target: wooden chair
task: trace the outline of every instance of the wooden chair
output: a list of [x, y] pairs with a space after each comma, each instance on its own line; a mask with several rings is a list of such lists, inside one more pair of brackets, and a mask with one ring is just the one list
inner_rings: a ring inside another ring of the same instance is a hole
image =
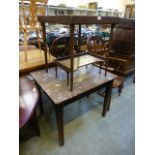
[[109, 64], [113, 66], [115, 66], [115, 68], [118, 68], [117, 66], [119, 66], [119, 72], [120, 74], [125, 76], [126, 75], [134, 71], [135, 69], [135, 36], [134, 38], [135, 32], [134, 27], [130, 27], [130, 25], [116, 25], [113, 32], [112, 36], [110, 39], [108, 47], [109, 57]]
[[39, 35], [39, 31], [40, 33], [42, 29], [37, 20], [37, 15], [45, 15], [46, 11], [46, 7], [48, 0], [19, 0], [20, 7], [19, 14], [20, 12], [19, 19], [19, 30], [24, 32], [24, 45], [25, 57], [25, 61], [27, 61], [27, 44], [28, 46], [27, 37], [28, 39], [27, 34], [29, 32], [36, 32], [38, 44], [38, 46], [41, 50], [41, 45]]
[[[64, 36], [61, 36], [57, 38], [53, 41], [51, 46], [50, 48], [50, 52], [54, 57], [59, 58], [63, 58], [69, 56], [70, 56], [70, 37], [66, 35], [62, 35]], [[77, 38], [74, 38], [74, 48], [76, 52], [76, 49], [78, 49], [77, 44], [78, 41]], [[67, 70], [67, 86], [69, 83], [69, 73]], [[57, 64], [55, 67], [56, 76], [57, 78]]]
[[[50, 47], [50, 53], [57, 58], [69, 56], [70, 54], [70, 37], [66, 35], [62, 35], [64, 36], [60, 36], [55, 39], [52, 43], [52, 45]], [[77, 46], [78, 40], [75, 36], [74, 39], [74, 46], [75, 54], [78, 48]]]
[[87, 50], [90, 52], [94, 53], [103, 57], [107, 56], [106, 55], [106, 49], [104, 43], [104, 41], [101, 36], [90, 36], [87, 41]]
[[104, 44], [104, 41], [101, 36], [90, 36], [87, 40], [87, 48], [88, 52], [92, 53], [99, 56], [105, 60], [104, 64], [103, 62], [95, 63], [98, 64], [100, 65], [101, 68], [103, 64], [105, 66], [104, 70], [105, 68], [105, 77], [107, 72], [108, 61], [109, 57], [108, 59], [108, 54], [106, 50], [106, 48]]
[[89, 52], [92, 52], [107, 59], [107, 62], [104, 64], [98, 64], [103, 66], [99, 66], [102, 67], [104, 69], [105, 69], [116, 74], [117, 76], [118, 77], [114, 80], [113, 87], [114, 88], [118, 88], [118, 89], [119, 97], [122, 91], [124, 80], [125, 79], [121, 76], [117, 75], [119, 67], [117, 68], [112, 67], [114, 66], [109, 66], [108, 62], [109, 58], [109, 54], [108, 49], [107, 50], [104, 44], [104, 41], [101, 36], [90, 36], [87, 41], [87, 48]]
[[118, 91], [119, 95], [120, 96], [123, 86], [124, 81], [124, 77], [123, 76], [133, 71], [134, 71], [135, 67], [135, 44], [134, 46], [135, 42], [134, 32], [135, 34], [134, 26], [132, 25], [126, 25], [122, 23], [123, 24], [117, 25], [115, 27], [113, 33], [109, 41], [108, 50], [107, 50], [109, 54], [109, 65], [112, 69], [112, 72], [119, 76], [114, 80], [114, 84], [113, 86], [114, 88], [118, 87]]
[[68, 36], [61, 36], [57, 38], [52, 42], [52, 44], [50, 48], [50, 53], [57, 58], [62, 57], [68, 56], [70, 53], [69, 54], [69, 49], [70, 37]]

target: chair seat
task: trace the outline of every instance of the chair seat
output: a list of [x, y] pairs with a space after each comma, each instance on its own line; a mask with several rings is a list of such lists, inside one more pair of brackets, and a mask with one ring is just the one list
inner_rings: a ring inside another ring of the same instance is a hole
[[114, 88], [121, 86], [124, 81], [124, 78], [121, 76], [117, 76], [114, 81], [113, 85], [113, 89]]

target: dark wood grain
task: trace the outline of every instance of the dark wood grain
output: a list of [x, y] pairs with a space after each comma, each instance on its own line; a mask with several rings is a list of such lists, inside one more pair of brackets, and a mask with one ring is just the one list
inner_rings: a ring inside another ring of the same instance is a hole
[[105, 87], [106, 89], [105, 95], [105, 99], [103, 103], [102, 116], [106, 116], [107, 110], [109, 109], [110, 105], [111, 98], [111, 94], [113, 82], [116, 77], [114, 74], [107, 72], [107, 76], [105, 78], [104, 74], [105, 70], [101, 70], [100, 74], [98, 74], [98, 72], [99, 68], [93, 65], [89, 65], [87, 68], [83, 67], [84, 68], [79, 68], [74, 75], [74, 81], [75, 83], [73, 91], [70, 91], [70, 87], [66, 84], [66, 72], [63, 70], [59, 68], [58, 69], [59, 76], [56, 79], [55, 74], [55, 68], [49, 68], [49, 73], [45, 73], [44, 70], [33, 72], [31, 74], [35, 80], [37, 84], [41, 87], [44, 92], [48, 97], [54, 105], [55, 107], [56, 116], [58, 129], [59, 142], [60, 146], [64, 146], [64, 139], [63, 118], [63, 110], [64, 106], [74, 103], [78, 102], [74, 102], [95, 92]]
[[104, 17], [106, 16], [99, 18], [97, 17], [99, 16], [38, 16], [38, 21], [42, 23], [46, 23], [44, 22], [55, 24], [55, 23], [60, 24], [65, 24], [70, 25], [74, 24], [74, 25], [78, 24], [76, 25], [83, 24], [116, 24], [126, 22], [130, 23], [131, 27], [133, 24], [132, 25], [133, 21], [133, 20], [129, 19], [131, 20], [128, 19], [116, 17]]
[[134, 71], [135, 67], [135, 32], [134, 25], [132, 28], [130, 25], [126, 25], [129, 23], [120, 23], [122, 24], [117, 24], [115, 27], [115, 32], [114, 30], [112, 37], [111, 35], [108, 48], [109, 54], [109, 65], [112, 67], [117, 68], [118, 73], [122, 75], [126, 75]]
[[37, 103], [38, 103], [39, 95], [37, 88], [33, 81], [31, 81], [24, 77], [20, 77], [19, 82], [19, 128], [22, 128], [29, 120], [33, 114], [35, 110]]
[[47, 54], [47, 50], [46, 37], [46, 31], [45, 22], [43, 23], [41, 23], [42, 29], [42, 36], [44, 44], [44, 48], [45, 62], [45, 67], [47, 73], [48, 71], [48, 63]]

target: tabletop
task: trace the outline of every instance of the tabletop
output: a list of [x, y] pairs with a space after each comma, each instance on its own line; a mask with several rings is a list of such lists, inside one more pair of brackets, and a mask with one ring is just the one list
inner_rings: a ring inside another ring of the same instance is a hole
[[48, 73], [45, 72], [45, 70], [41, 70], [33, 72], [31, 72], [32, 77], [33, 77], [38, 84], [45, 92], [51, 99], [54, 103], [55, 104], [60, 104], [66, 101], [90, 90], [101, 85], [103, 85], [107, 82], [114, 79], [116, 77], [114, 74], [107, 72], [107, 76], [104, 75], [105, 71], [103, 69], [99, 75], [99, 71], [101, 69], [93, 65], [88, 65], [88, 67], [82, 66], [84, 67], [79, 68], [75, 73], [74, 71], [74, 87], [73, 91], [70, 91], [70, 86], [67, 86], [67, 82], [66, 73], [63, 69], [59, 68], [58, 69], [58, 76], [56, 79], [55, 73], [55, 69], [54, 67], [50, 68], [49, 69]]
[[[20, 51], [19, 54], [19, 71], [20, 75], [23, 74], [25, 74], [38, 69], [44, 68], [45, 64], [44, 59], [44, 51], [43, 51], [39, 49], [35, 49], [31, 50], [28, 50], [27, 53], [28, 60], [26, 63], [25, 58], [25, 51]], [[50, 67], [53, 63], [53, 59], [54, 61], [55, 57], [47, 55], [48, 60], [48, 64]]]

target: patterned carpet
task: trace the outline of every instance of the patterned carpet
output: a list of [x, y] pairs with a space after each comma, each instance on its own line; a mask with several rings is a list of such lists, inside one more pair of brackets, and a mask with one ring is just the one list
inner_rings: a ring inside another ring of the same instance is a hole
[[20, 150], [19, 151], [20, 155], [134, 155], [135, 153], [135, 84], [132, 83], [133, 75], [129, 75], [125, 80], [124, 88], [120, 97], [118, 95], [117, 89], [113, 89], [112, 96], [110, 111], [108, 112], [106, 117], [101, 116], [103, 97], [95, 93], [89, 96], [89, 98], [84, 98], [76, 102], [79, 103], [70, 104], [64, 108], [64, 125], [65, 145], [62, 147], [59, 146], [54, 108], [46, 96], [43, 93], [43, 98], [45, 114], [41, 117], [38, 110], [38, 120], [40, 127], [41, 133], [41, 137], [34, 137], [24, 142], [21, 142], [19, 145]]

